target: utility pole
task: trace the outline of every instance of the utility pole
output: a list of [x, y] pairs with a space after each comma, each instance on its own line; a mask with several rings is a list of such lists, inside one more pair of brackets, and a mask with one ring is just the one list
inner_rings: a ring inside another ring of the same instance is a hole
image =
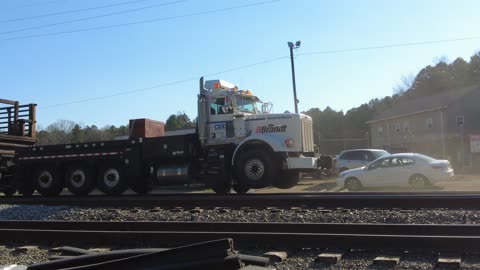
[[293, 90], [294, 98], [295, 113], [298, 113], [298, 101], [296, 91], [295, 72], [294, 66], [293, 49], [296, 49], [300, 47], [301, 41], [297, 41], [294, 45], [292, 42], [288, 42], [288, 46], [290, 50], [291, 67], [292, 75]]

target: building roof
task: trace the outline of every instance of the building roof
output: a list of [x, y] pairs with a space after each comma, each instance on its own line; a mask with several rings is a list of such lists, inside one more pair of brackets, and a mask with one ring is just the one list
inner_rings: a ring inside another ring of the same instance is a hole
[[435, 95], [418, 98], [411, 100], [404, 100], [398, 103], [394, 104], [391, 108], [380, 113], [375, 115], [373, 119], [366, 123], [371, 123], [385, 120], [395, 118], [426, 112], [438, 110], [447, 108], [450, 104], [462, 98], [473, 91], [480, 91], [480, 85], [476, 85], [457, 89], [448, 90]]

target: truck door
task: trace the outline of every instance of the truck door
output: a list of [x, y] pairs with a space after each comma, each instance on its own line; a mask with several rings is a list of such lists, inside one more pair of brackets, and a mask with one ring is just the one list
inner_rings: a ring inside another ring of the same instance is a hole
[[208, 126], [209, 126], [209, 137], [208, 139], [209, 143], [219, 143], [227, 141], [230, 138], [234, 138], [233, 111], [228, 95], [222, 97], [211, 97], [209, 105], [210, 105], [210, 114]]

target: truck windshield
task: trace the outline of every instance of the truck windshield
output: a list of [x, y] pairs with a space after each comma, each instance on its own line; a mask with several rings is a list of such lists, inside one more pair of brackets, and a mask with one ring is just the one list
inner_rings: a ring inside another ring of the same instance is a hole
[[250, 97], [242, 96], [238, 96], [237, 99], [237, 106], [239, 111], [249, 113], [256, 114], [258, 111], [256, 104], [256, 100], [254, 98]]

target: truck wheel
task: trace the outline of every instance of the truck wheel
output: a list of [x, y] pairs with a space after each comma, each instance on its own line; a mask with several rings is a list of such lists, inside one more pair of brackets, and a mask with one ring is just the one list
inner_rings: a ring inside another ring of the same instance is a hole
[[9, 197], [13, 196], [16, 192], [17, 191], [16, 188], [12, 187], [7, 187], [3, 192], [5, 196]]
[[222, 178], [222, 179], [217, 180], [215, 184], [211, 187], [214, 192], [219, 195], [226, 195], [230, 193], [232, 186], [231, 181], [226, 180]]
[[152, 189], [151, 185], [149, 185], [148, 180], [144, 180], [146, 181], [142, 181], [139, 183], [132, 184], [130, 187], [135, 193], [142, 194], [146, 194], [153, 190]]
[[70, 192], [76, 195], [87, 195], [94, 187], [94, 182], [92, 173], [90, 169], [86, 167], [82, 166], [75, 166], [77, 167], [72, 167], [67, 170], [65, 178], [66, 186]]
[[236, 177], [238, 180], [238, 184], [245, 187], [254, 188], [263, 188], [271, 185], [275, 172], [274, 163], [269, 155], [265, 151], [253, 150], [248, 150], [240, 155], [237, 163], [236, 170]]
[[248, 186], [244, 186], [239, 184], [235, 184], [233, 187], [233, 190], [238, 194], [242, 195], [247, 193], [250, 189]]
[[47, 196], [56, 196], [61, 192], [63, 188], [63, 184], [59, 175], [57, 171], [53, 168], [43, 168], [38, 170], [34, 174], [34, 186], [37, 191], [42, 195]]
[[97, 187], [103, 192], [110, 195], [117, 195], [122, 193], [128, 188], [128, 184], [121, 166], [119, 165], [106, 165], [101, 167], [98, 173], [97, 182]]
[[301, 173], [297, 171], [281, 171], [283, 172], [279, 173], [274, 184], [275, 187], [282, 189], [288, 189], [293, 187], [297, 185], [300, 180], [301, 176]]

